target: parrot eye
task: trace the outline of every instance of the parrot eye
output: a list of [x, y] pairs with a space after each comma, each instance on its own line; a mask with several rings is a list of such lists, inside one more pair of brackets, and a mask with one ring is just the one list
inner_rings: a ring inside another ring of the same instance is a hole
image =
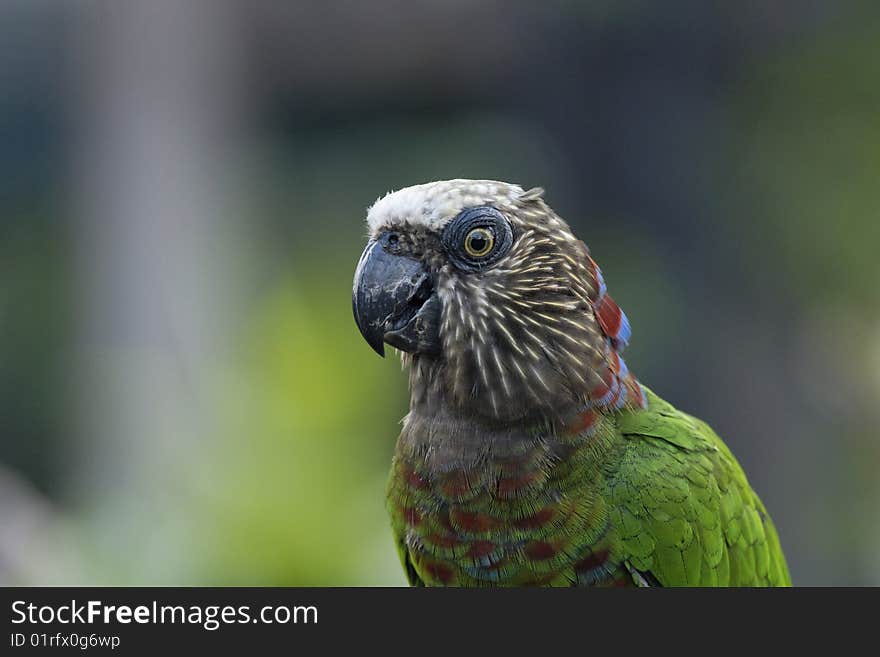
[[510, 224], [503, 214], [490, 205], [465, 209], [448, 224], [444, 230], [441, 240], [451, 262], [461, 270], [474, 272], [482, 270], [495, 263], [509, 251], [513, 242], [513, 232]]
[[475, 228], [470, 231], [465, 238], [464, 245], [464, 249], [469, 256], [476, 258], [484, 257], [493, 249], [495, 240], [494, 235], [488, 228]]

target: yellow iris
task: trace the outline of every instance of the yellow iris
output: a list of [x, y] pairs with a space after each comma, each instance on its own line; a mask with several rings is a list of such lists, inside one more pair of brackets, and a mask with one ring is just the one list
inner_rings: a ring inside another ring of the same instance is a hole
[[477, 258], [485, 256], [493, 250], [495, 239], [493, 232], [486, 228], [475, 228], [468, 232], [464, 241], [464, 248], [466, 252], [470, 257]]

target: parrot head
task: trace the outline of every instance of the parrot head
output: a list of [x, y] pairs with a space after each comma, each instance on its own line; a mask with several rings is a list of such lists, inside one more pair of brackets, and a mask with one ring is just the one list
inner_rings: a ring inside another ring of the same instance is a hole
[[382, 356], [385, 343], [401, 351], [410, 371], [411, 406], [427, 406], [428, 411], [466, 412], [493, 422], [519, 421], [528, 417], [557, 418], [609, 394], [624, 365], [617, 355], [630, 335], [626, 318], [606, 294], [601, 275], [586, 247], [544, 201], [542, 188], [528, 189], [498, 181], [461, 179], [420, 184], [393, 192], [376, 201], [368, 211], [369, 241], [356, 268], [353, 290], [354, 318], [366, 342]]

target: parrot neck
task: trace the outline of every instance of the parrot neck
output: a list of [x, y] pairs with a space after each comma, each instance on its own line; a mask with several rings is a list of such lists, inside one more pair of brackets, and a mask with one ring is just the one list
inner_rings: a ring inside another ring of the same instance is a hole
[[[564, 401], [553, 406], [530, 406], [525, 403], [514, 412], [510, 411], [503, 417], [473, 412], [474, 404], [462, 406], [447, 384], [442, 360], [415, 357], [409, 360], [410, 372], [410, 417], [419, 417], [433, 420], [430, 434], [440, 442], [445, 442], [450, 435], [482, 436], [500, 434], [508, 441], [511, 433], [521, 433], [530, 437], [546, 435], [550, 433], [562, 434], [588, 430], [603, 418], [630, 408], [641, 408], [646, 406], [646, 394], [642, 386], [629, 371], [609, 341], [609, 366], [603, 372], [602, 383], [592, 391], [593, 395], [556, 396]], [[484, 409], [491, 410], [491, 405], [485, 404]]]
[[574, 392], [568, 388], [557, 390], [553, 396], [539, 404], [532, 399], [523, 398], [521, 403], [503, 408], [501, 414], [496, 414], [493, 405], [486, 400], [483, 404], [478, 397], [467, 400], [463, 405], [447, 381], [444, 360], [417, 356], [407, 358], [404, 362], [409, 365], [410, 411], [427, 417], [440, 416], [459, 419], [464, 423], [500, 430], [527, 427], [551, 428], [563, 432], [587, 412], [600, 415], [610, 415], [628, 408], [640, 408], [646, 405], [646, 395], [642, 386], [626, 366], [613, 342], [607, 339], [606, 359], [593, 379], [600, 382], [588, 391]]
[[489, 423], [467, 416], [441, 402], [434, 405], [421, 404], [412, 408], [405, 417], [396, 452], [406, 460], [423, 464], [426, 472], [437, 475], [454, 471], [466, 473], [491, 472], [495, 463], [520, 463], [522, 455], [536, 449], [546, 454], [548, 460], [541, 465], [536, 463], [529, 466], [550, 471], [555, 460], [568, 456], [571, 449], [589, 445], [598, 462], [603, 441], [594, 439], [608, 434], [608, 429], [614, 425], [614, 420], [607, 414], [594, 409], [572, 409], [563, 422], [540, 422], [513, 424]]

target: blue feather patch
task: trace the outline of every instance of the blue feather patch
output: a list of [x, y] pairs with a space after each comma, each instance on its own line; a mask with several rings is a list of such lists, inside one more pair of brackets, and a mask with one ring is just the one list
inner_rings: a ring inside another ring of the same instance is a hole
[[628, 343], [631, 337], [631, 327], [628, 319], [625, 313], [621, 310], [620, 326], [617, 335], [614, 339], [615, 346], [618, 351], [622, 351]]

